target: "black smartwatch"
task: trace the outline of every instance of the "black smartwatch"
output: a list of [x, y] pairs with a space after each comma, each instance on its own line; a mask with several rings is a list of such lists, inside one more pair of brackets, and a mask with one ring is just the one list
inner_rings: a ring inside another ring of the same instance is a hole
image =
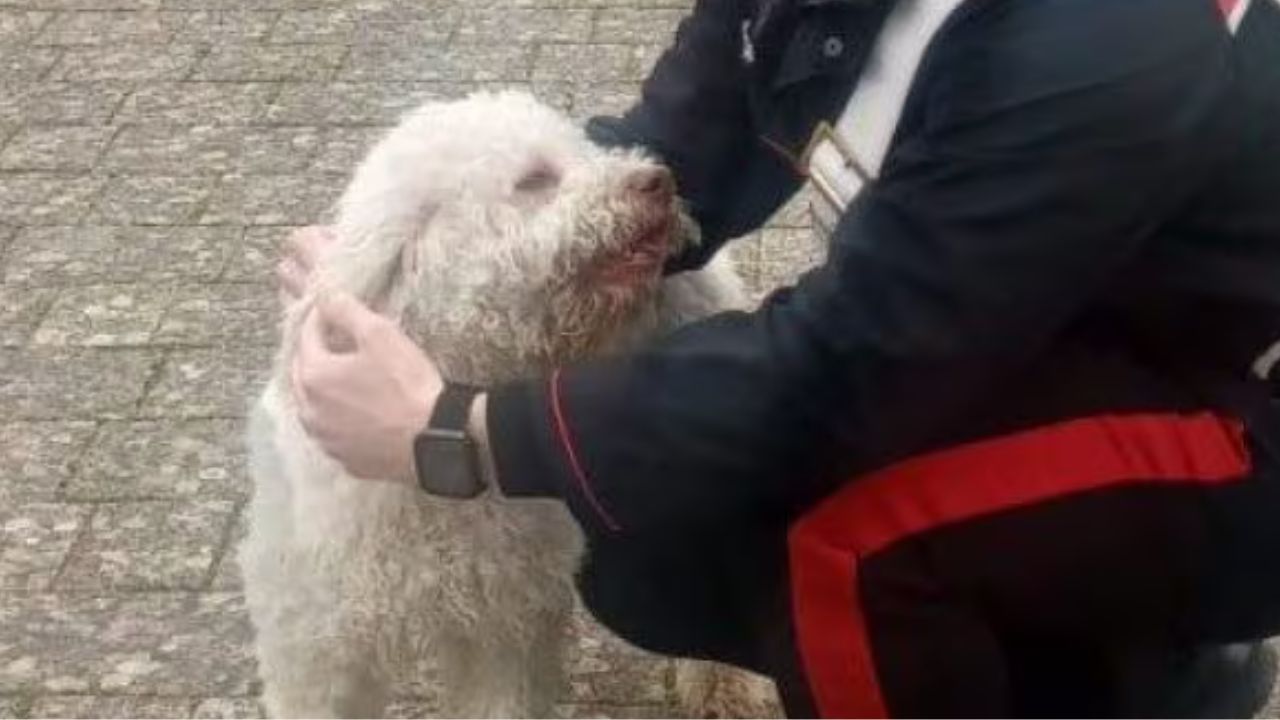
[[466, 431], [471, 406], [476, 396], [481, 392], [480, 388], [446, 382], [426, 427], [414, 439], [413, 450], [415, 469], [419, 485], [426, 493], [436, 496], [463, 499], [474, 498], [486, 489], [480, 470], [476, 445]]

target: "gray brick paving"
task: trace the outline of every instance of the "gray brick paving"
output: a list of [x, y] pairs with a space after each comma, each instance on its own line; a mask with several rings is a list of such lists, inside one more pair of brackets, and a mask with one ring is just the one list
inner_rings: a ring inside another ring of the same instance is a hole
[[51, 82], [16, 88], [0, 97], [0, 117], [5, 117], [15, 122], [25, 122], [27, 126], [35, 129], [52, 128], [63, 125], [84, 126], [102, 125], [108, 122], [119, 108], [123, 99], [129, 95], [132, 86], [124, 83], [81, 83]]
[[[427, 98], [455, 98], [480, 88], [525, 87], [579, 118], [625, 110], [662, 45], [670, 40], [690, 0], [66, 0], [0, 0], [0, 717], [258, 717], [257, 685], [232, 545], [244, 532], [244, 505], [249, 493], [242, 436], [247, 405], [269, 366], [277, 325], [270, 275], [277, 243], [291, 227], [321, 219], [360, 156], [401, 114]], [[559, 713], [570, 717], [660, 717], [671, 702], [672, 668], [581, 622]], [[756, 298], [821, 258], [822, 248], [810, 239], [802, 201], [731, 248]], [[437, 674], [424, 667], [400, 679], [391, 715], [411, 718], [437, 709]]]
[[93, 421], [47, 421], [43, 422], [6, 422], [0, 425], [0, 472], [5, 480], [0, 486], [0, 507], [11, 508], [23, 503], [52, 501], [61, 497], [61, 490], [64, 484], [77, 476], [77, 461], [95, 435], [97, 423]]

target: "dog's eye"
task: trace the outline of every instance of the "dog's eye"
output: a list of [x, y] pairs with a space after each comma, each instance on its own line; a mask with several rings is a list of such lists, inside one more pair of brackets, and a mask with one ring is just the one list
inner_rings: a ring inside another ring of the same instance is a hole
[[554, 189], [561, 179], [555, 169], [545, 165], [540, 165], [525, 173], [515, 184], [516, 191], [523, 193], [541, 193]]

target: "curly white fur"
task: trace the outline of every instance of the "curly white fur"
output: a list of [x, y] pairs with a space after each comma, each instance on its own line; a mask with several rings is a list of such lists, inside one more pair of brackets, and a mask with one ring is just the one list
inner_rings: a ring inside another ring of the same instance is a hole
[[[249, 436], [255, 485], [249, 536], [239, 551], [268, 710], [274, 716], [377, 716], [384, 710], [390, 680], [427, 661], [443, 670], [444, 714], [456, 717], [546, 716], [562, 683], [560, 651], [572, 602], [571, 578], [584, 548], [579, 531], [563, 506], [553, 501], [507, 500], [491, 495], [468, 503], [433, 499], [412, 486], [351, 479], [308, 438], [297, 422], [283, 376], [306, 298], [286, 321], [275, 377], [253, 411]], [[654, 276], [623, 283], [600, 281], [600, 269], [625, 264], [630, 244], [656, 226], [675, 244], [688, 240], [676, 203], [656, 208], [636, 200], [635, 179], [658, 170], [640, 154], [606, 151], [591, 144], [579, 128], [525, 94], [477, 94], [461, 102], [427, 104], [411, 114], [371, 151], [338, 204], [334, 223], [339, 241], [320, 263], [318, 292], [341, 287], [397, 320], [454, 381], [483, 384], [536, 374], [588, 354], [616, 351], [674, 324], [743, 304], [740, 284], [724, 259], [695, 274], [664, 281]]]

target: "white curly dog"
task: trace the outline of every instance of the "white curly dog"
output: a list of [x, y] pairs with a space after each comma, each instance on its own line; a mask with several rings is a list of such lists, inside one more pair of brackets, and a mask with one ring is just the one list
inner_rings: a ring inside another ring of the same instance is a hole
[[[337, 240], [317, 267], [316, 293], [343, 288], [398, 322], [453, 381], [485, 385], [538, 373], [589, 354], [615, 352], [682, 322], [744, 304], [739, 279], [723, 259], [703, 270], [663, 280], [656, 271], [663, 257], [694, 238], [672, 192], [670, 173], [636, 152], [607, 151], [592, 144], [577, 126], [527, 95], [508, 92], [428, 104], [408, 115], [363, 161], [337, 207], [333, 224]], [[298, 323], [315, 293], [288, 312], [273, 379], [253, 410], [249, 434], [254, 488], [249, 533], [239, 552], [267, 707], [272, 716], [378, 716], [385, 710], [391, 680], [427, 663], [441, 670], [446, 717], [547, 716], [564, 682], [561, 653], [573, 601], [571, 581], [584, 547], [579, 531], [562, 504], [539, 500], [505, 500], [493, 493], [467, 503], [433, 499], [414, 486], [352, 479], [308, 438], [296, 419], [285, 376]], [[712, 686], [733, 672], [682, 663], [677, 684], [690, 703], [706, 703]]]

